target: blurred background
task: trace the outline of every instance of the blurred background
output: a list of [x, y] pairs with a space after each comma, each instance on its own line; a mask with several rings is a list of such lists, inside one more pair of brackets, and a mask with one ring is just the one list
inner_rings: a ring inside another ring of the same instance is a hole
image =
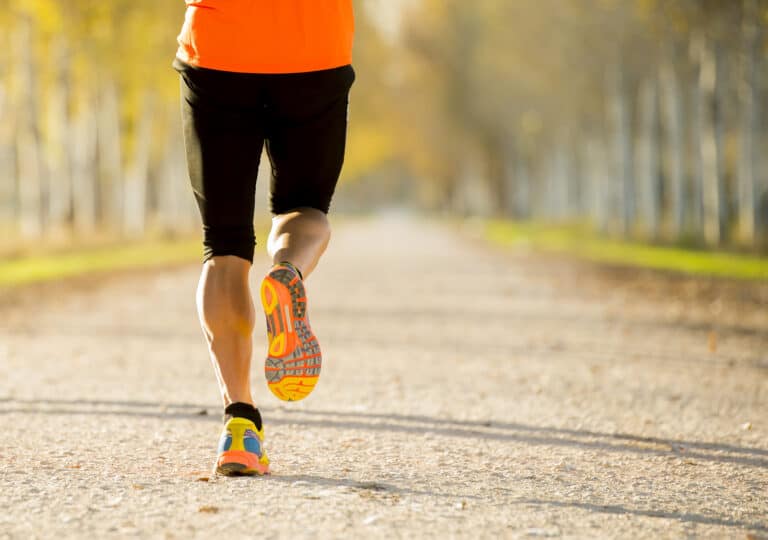
[[[386, 208], [450, 217], [499, 218], [540, 223], [578, 224], [612, 238], [652, 243], [762, 252], [768, 247], [768, 175], [766, 171], [768, 65], [765, 61], [768, 0], [356, 0], [356, 84], [353, 90], [347, 159], [335, 207], [339, 212], [368, 213]], [[85, 238], [143, 238], [153, 235], [194, 235], [200, 226], [187, 180], [179, 122], [178, 78], [171, 66], [184, 9], [182, 0], [0, 0], [0, 252], [52, 240], [65, 244]], [[259, 199], [256, 210], [267, 214], [266, 198]]]

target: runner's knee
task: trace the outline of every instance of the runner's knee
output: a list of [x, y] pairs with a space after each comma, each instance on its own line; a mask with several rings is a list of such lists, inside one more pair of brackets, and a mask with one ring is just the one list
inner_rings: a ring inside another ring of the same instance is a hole
[[204, 227], [204, 262], [210, 260], [212, 257], [229, 255], [238, 257], [252, 263], [254, 258], [255, 238], [253, 226], [215, 226], [209, 225]]

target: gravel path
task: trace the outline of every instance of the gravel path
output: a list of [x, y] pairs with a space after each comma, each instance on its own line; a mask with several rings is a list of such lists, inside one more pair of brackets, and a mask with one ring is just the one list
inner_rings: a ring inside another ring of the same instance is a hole
[[[253, 382], [263, 412], [274, 473], [266, 478], [216, 479], [210, 472], [220, 425], [217, 390], [193, 309], [197, 267], [101, 279], [96, 283], [30, 289], [0, 307], [0, 538], [304, 538], [361, 537], [768, 538], [768, 295], [766, 285], [744, 286], [633, 272], [619, 272], [523, 253], [501, 253], [438, 226], [419, 226], [392, 218], [346, 223], [338, 231], [323, 265], [308, 283], [311, 319], [325, 351], [324, 372], [316, 392], [305, 402], [281, 405], [267, 392], [257, 354]], [[265, 349], [264, 325], [258, 321], [255, 350]]]

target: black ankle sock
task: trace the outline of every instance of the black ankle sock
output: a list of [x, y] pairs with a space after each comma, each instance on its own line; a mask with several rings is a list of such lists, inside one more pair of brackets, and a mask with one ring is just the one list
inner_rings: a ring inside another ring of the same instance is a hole
[[300, 270], [293, 264], [287, 261], [282, 261], [278, 264], [282, 265], [287, 266], [294, 270], [302, 281], [303, 281], [303, 276]]
[[234, 417], [245, 418], [254, 422], [258, 430], [262, 430], [262, 421], [260, 413], [253, 405], [246, 403], [237, 402], [229, 404], [225, 409], [225, 420]]

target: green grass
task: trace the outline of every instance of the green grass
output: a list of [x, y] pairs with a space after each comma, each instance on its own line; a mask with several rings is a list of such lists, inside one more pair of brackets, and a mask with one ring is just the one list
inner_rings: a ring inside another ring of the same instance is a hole
[[0, 261], [0, 287], [8, 287], [56, 280], [94, 273], [100, 273], [119, 270], [141, 269], [197, 261], [201, 260], [202, 248], [198, 238], [179, 240], [158, 240], [118, 245], [95, 247], [83, 247], [61, 252], [23, 255]]
[[507, 246], [530, 246], [536, 249], [569, 254], [592, 261], [672, 271], [696, 275], [752, 280], [768, 280], [768, 257], [652, 245], [606, 239], [598, 236], [584, 226], [559, 226], [502, 221], [493, 221], [488, 223], [485, 231], [488, 238], [495, 243]]
[[[0, 288], [73, 278], [86, 275], [116, 271], [149, 269], [172, 265], [201, 262], [203, 253], [202, 238], [198, 232], [172, 239], [162, 236], [162, 232], [150, 230], [146, 238], [132, 241], [123, 240], [109, 234], [95, 235], [86, 238], [66, 237], [44, 240], [32, 244], [8, 243], [4, 252], [0, 250]], [[270, 218], [256, 219], [254, 224], [256, 237], [265, 244], [271, 225]]]

